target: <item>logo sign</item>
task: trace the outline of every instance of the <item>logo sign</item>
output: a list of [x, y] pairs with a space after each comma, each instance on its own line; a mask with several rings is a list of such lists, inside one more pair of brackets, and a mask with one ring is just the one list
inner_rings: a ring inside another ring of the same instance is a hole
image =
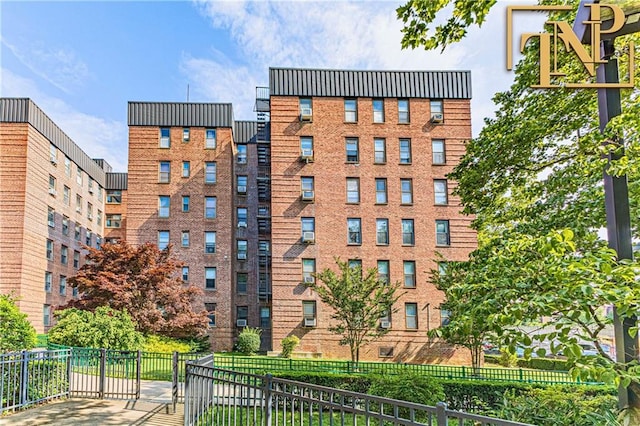
[[[625, 14], [619, 6], [612, 4], [601, 4], [595, 3], [586, 5], [590, 10], [590, 17], [581, 23], [587, 27], [590, 38], [590, 47], [583, 45], [582, 41], [574, 31], [570, 23], [563, 21], [547, 21], [546, 26], [550, 27], [550, 32], [530, 33], [523, 33], [520, 37], [520, 52], [524, 51], [525, 46], [528, 41], [535, 38], [539, 39], [539, 84], [533, 85], [534, 88], [633, 88], [633, 78], [635, 71], [634, 57], [635, 53], [633, 41], [629, 43], [629, 81], [616, 83], [588, 82], [576, 82], [562, 81], [566, 75], [557, 69], [559, 46], [563, 46], [566, 52], [572, 52], [583, 65], [585, 74], [585, 80], [595, 76], [597, 66], [606, 63], [600, 56], [600, 41], [610, 35], [620, 31], [625, 24]], [[537, 6], [507, 6], [507, 70], [513, 70], [513, 11], [570, 11], [574, 7], [567, 5], [541, 5]], [[606, 18], [607, 26], [602, 26]]]

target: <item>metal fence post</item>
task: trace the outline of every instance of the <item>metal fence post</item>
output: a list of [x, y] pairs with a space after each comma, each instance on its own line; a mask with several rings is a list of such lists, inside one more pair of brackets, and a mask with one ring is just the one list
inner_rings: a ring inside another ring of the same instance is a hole
[[24, 406], [27, 402], [28, 392], [28, 381], [29, 377], [28, 364], [28, 352], [25, 350], [21, 350], [21, 365], [20, 388], [20, 406]]
[[73, 350], [71, 349], [67, 349], [66, 369], [67, 387], [68, 394], [71, 398], [72, 394], [72, 385], [71, 387], [72, 379], [73, 355]]
[[265, 426], [271, 426], [272, 424], [273, 401], [272, 390], [272, 375], [268, 373], [265, 377], [263, 393], [263, 396], [266, 407], [265, 419], [266, 423]]
[[175, 415], [178, 399], [178, 366], [179, 368], [178, 359], [178, 352], [174, 351], [172, 355], [172, 398], [173, 412]]
[[448, 420], [446, 411], [447, 407], [445, 403], [443, 402], [438, 402], [436, 405], [437, 425], [440, 426], [447, 426], [448, 422]]
[[137, 351], [136, 368], [136, 400], [140, 399], [141, 377], [141, 351], [139, 350]]
[[106, 349], [102, 348], [100, 351], [99, 375], [99, 386], [98, 393], [99, 399], [104, 399], [105, 379], [106, 371]]

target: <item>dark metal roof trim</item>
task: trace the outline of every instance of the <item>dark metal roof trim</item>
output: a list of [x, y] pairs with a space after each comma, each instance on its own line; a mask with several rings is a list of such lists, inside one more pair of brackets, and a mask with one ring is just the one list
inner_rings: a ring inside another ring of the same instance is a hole
[[168, 102], [138, 102], [130, 101], [128, 104], [128, 126], [165, 126], [169, 127], [174, 126], [178, 127], [182, 126], [187, 127], [232, 127], [233, 123], [233, 112], [231, 103], [190, 103]]
[[258, 123], [255, 121], [236, 121], [234, 124], [234, 142], [239, 143], [255, 143], [257, 140]]
[[297, 69], [285, 68], [269, 68], [270, 96], [344, 97], [379, 97], [414, 98], [471, 99], [471, 76], [470, 71], [380, 71], [346, 70]]
[[128, 182], [128, 173], [118, 172], [120, 173], [106, 173], [106, 179], [105, 190], [127, 190]]
[[28, 123], [67, 156], [101, 186], [104, 187], [105, 179], [105, 171], [101, 168], [99, 164], [92, 159], [67, 135], [29, 98], [0, 98], [0, 122], [13, 123]]

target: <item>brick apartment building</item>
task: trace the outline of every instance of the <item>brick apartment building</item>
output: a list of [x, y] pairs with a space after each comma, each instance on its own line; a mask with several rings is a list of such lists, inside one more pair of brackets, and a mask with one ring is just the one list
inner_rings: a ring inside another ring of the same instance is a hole
[[[464, 260], [476, 246], [476, 236], [469, 226], [471, 219], [460, 214], [459, 200], [450, 194], [456, 184], [445, 178], [464, 152], [464, 142], [471, 137], [469, 72], [348, 71], [271, 68], [268, 88], [258, 88], [256, 99], [257, 121], [235, 121], [231, 104], [130, 102], [128, 108], [129, 134], [129, 173], [112, 173], [107, 163], [91, 161], [77, 147], [68, 154], [53, 136], [25, 120], [15, 123], [12, 104], [29, 100], [2, 100], [2, 178], [34, 174], [24, 163], [20, 171], [4, 150], [13, 149], [14, 127], [25, 128], [25, 140], [37, 140], [39, 181], [31, 183], [47, 196], [46, 172], [60, 176], [48, 157], [51, 144], [85, 169], [89, 169], [99, 189], [105, 188], [105, 202], [96, 199], [93, 210], [104, 216], [103, 228], [83, 214], [77, 217], [82, 229], [92, 229], [110, 241], [123, 238], [134, 244], [150, 241], [173, 246], [174, 253], [186, 264], [181, 273], [185, 281], [204, 290], [199, 307], [209, 311], [212, 341], [216, 350], [230, 350], [239, 331], [246, 326], [263, 328], [262, 349], [279, 351], [282, 338], [294, 334], [301, 338], [300, 352], [346, 358], [349, 348], [338, 346], [338, 337], [327, 332], [331, 313], [306, 286], [316, 271], [335, 267], [334, 256], [369, 269], [376, 266], [384, 279], [402, 282], [402, 295], [393, 314], [381, 320], [380, 326], [391, 329], [385, 337], [361, 350], [361, 359], [414, 361], [431, 360], [459, 361], [465, 354], [426, 336], [429, 329], [439, 326], [447, 315], [439, 309], [443, 297], [428, 280], [429, 270], [440, 268], [435, 262], [437, 251], [447, 260]], [[32, 235], [30, 274], [17, 282], [26, 304], [22, 307], [36, 325], [57, 299], [44, 291], [43, 273], [62, 274], [57, 264], [46, 261], [46, 211], [49, 206], [66, 215], [64, 206], [42, 204], [46, 197], [23, 201], [29, 211], [44, 211], [34, 222], [14, 225]], [[10, 288], [4, 269], [20, 274], [22, 264], [18, 256], [11, 265], [4, 260], [5, 249], [16, 245], [3, 238], [1, 292]], [[67, 240], [53, 232], [54, 251]], [[22, 190], [1, 180], [0, 190]], [[67, 216], [77, 219], [73, 204]], [[11, 162], [12, 172], [4, 168], [5, 162]], [[78, 189], [82, 198], [90, 195]]]

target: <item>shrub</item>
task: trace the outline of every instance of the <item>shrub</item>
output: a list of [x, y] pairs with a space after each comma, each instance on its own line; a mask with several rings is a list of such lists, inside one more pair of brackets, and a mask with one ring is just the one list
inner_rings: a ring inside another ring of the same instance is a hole
[[145, 340], [141, 350], [148, 352], [163, 353], [182, 352], [184, 353], [193, 351], [192, 347], [189, 343], [168, 337], [156, 335], [150, 335], [145, 337]]
[[445, 396], [442, 384], [436, 379], [427, 375], [410, 374], [378, 376], [373, 377], [368, 393], [374, 395], [399, 400], [428, 405], [432, 405], [445, 400]]
[[[543, 370], [554, 371], [569, 371], [570, 367], [565, 359], [547, 358], [529, 358], [531, 359], [518, 358], [516, 365], [521, 368], [526, 368]], [[499, 356], [489, 355], [485, 355], [485, 362], [488, 364], [499, 364], [500, 358]]]
[[259, 351], [260, 347], [260, 339], [261, 329], [257, 328], [245, 327], [241, 332], [238, 337], [237, 343], [237, 347], [238, 351], [246, 355], [253, 355]]
[[499, 363], [501, 366], [508, 367], [515, 367], [517, 364], [518, 359], [517, 355], [512, 353], [505, 349], [500, 350], [501, 354], [499, 359]]
[[135, 324], [126, 311], [117, 311], [105, 306], [97, 308], [94, 312], [80, 310], [73, 308], [56, 311], [57, 324], [49, 332], [49, 342], [69, 346], [128, 350], [137, 350], [141, 348], [144, 340], [143, 335], [135, 329]]
[[451, 409], [481, 413], [499, 409], [502, 405], [505, 392], [512, 391], [516, 395], [520, 395], [527, 392], [533, 388], [542, 387], [543, 385], [523, 383], [515, 383], [498, 381], [448, 380], [442, 380], [447, 406]]
[[12, 295], [0, 295], [0, 352], [9, 352], [30, 349], [34, 347], [36, 343], [36, 330], [27, 319], [27, 315], [21, 312], [16, 304], [16, 300]]
[[292, 335], [283, 339], [281, 343], [282, 349], [281, 356], [285, 358], [290, 358], [296, 346], [299, 344], [300, 340], [297, 336]]
[[352, 374], [331, 373], [319, 372], [303, 372], [279, 371], [271, 374], [275, 377], [312, 384], [327, 387], [362, 393], [366, 393], [371, 385], [371, 376]]

